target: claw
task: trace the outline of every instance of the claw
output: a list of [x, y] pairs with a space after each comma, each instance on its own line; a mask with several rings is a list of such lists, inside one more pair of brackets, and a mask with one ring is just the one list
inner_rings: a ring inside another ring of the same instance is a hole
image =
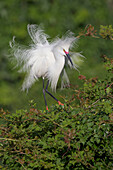
[[58, 104], [64, 106], [64, 104], [63, 104], [59, 101], [58, 100]]

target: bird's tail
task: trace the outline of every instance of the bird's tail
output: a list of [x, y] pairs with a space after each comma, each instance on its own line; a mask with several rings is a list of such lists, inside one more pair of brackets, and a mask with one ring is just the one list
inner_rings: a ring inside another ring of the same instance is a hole
[[15, 38], [12, 38], [14, 39], [10, 42], [11, 52], [11, 56], [15, 56], [10, 58], [14, 65], [15, 65], [14, 68], [18, 67], [16, 68], [18, 68], [18, 72], [23, 72], [27, 73], [27, 75], [24, 81], [22, 86], [22, 90], [23, 90], [27, 89], [27, 91], [36, 80], [37, 78], [32, 70], [32, 66], [35, 60], [36, 60], [34, 56], [34, 59], [32, 56], [31, 58], [33, 50], [32, 49], [28, 49], [22, 46], [18, 46], [20, 45], [15, 42]]
[[37, 80], [39, 79], [32, 74], [33, 73], [28, 73], [28, 75], [26, 76], [22, 86], [22, 91], [23, 91], [27, 90], [27, 92], [29, 88], [33, 85], [31, 84], [34, 84], [36, 80]]

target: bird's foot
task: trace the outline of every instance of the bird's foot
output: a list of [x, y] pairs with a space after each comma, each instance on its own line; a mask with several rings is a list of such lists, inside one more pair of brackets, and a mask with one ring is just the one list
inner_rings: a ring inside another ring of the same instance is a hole
[[46, 111], [48, 111], [48, 106], [46, 106]]
[[58, 104], [64, 106], [64, 104], [63, 104], [59, 101], [58, 100]]

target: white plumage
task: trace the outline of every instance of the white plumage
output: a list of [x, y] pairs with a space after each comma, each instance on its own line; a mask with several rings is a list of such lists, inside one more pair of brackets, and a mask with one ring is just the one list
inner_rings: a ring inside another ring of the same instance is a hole
[[72, 60], [78, 56], [83, 56], [79, 53], [72, 53], [72, 58], [68, 58], [69, 56], [69, 49], [73, 47], [73, 46], [76, 41], [76, 37], [75, 39], [74, 34], [68, 31], [66, 35], [61, 38], [61, 39], [57, 37], [51, 42], [48, 41], [49, 36], [45, 34], [41, 27], [36, 25], [28, 25], [28, 32], [33, 42], [33, 43], [26, 47], [19, 46], [19, 45], [15, 43], [14, 38], [10, 45], [17, 62], [17, 66], [20, 66], [20, 72], [26, 72], [26, 76], [22, 86], [22, 90], [29, 89], [34, 82], [40, 77], [49, 79], [48, 80], [51, 85], [52, 90], [56, 90], [57, 83], [60, 75], [62, 72], [62, 86], [64, 86], [64, 84], [63, 80], [69, 84], [69, 80], [65, 70], [64, 67], [65, 64], [68, 63], [70, 67], [77, 69], [77, 67]]

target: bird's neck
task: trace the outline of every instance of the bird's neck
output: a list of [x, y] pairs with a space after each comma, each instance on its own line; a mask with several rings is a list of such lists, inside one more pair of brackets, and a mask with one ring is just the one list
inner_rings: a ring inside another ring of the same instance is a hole
[[65, 60], [63, 56], [61, 58], [57, 59], [52, 68], [52, 71], [51, 69], [49, 73], [48, 76], [49, 74], [49, 79], [51, 84], [51, 88], [55, 91], [56, 89], [57, 83], [60, 75], [64, 66], [65, 62]]
[[55, 67], [57, 67], [57, 71], [60, 72], [61, 72], [64, 66], [65, 62], [65, 58], [63, 56], [57, 59], [56, 60]]

